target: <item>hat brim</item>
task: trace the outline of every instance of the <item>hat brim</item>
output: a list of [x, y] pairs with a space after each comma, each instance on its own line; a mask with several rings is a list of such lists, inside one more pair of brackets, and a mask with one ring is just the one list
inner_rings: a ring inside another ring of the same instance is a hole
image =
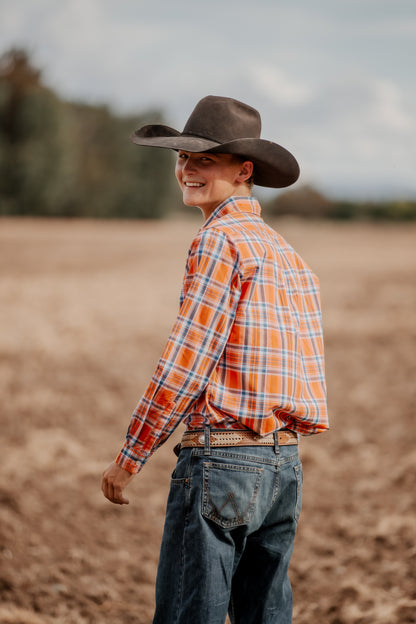
[[297, 161], [289, 151], [276, 143], [262, 139], [252, 138], [237, 139], [223, 144], [205, 138], [183, 134], [168, 126], [156, 125], [145, 126], [136, 131], [130, 138], [137, 145], [195, 152], [225, 153], [237, 155], [253, 162], [254, 166], [254, 184], [261, 186], [275, 188], [283, 188], [291, 185], [298, 179], [300, 171]]

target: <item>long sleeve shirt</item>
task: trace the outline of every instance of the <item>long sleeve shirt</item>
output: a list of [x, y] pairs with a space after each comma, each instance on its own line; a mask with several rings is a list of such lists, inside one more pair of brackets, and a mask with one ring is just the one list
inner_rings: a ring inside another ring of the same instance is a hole
[[301, 258], [288, 243], [262, 220], [260, 204], [253, 197], [230, 197], [216, 208], [193, 241], [189, 250], [180, 302], [179, 313], [152, 379], [132, 416], [125, 443], [116, 460], [119, 465], [131, 473], [138, 472], [149, 457], [172, 433], [181, 420], [189, 430], [199, 429], [208, 424], [216, 429], [250, 429], [263, 436], [285, 427], [304, 435], [322, 432], [328, 428], [324, 366], [322, 328], [318, 280]]

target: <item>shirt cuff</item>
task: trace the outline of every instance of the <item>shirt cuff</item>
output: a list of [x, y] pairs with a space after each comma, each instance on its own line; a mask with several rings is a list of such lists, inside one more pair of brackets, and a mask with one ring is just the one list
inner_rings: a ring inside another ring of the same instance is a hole
[[115, 461], [119, 466], [128, 472], [132, 474], [137, 474], [142, 468], [146, 461], [147, 457], [144, 458], [138, 457], [136, 453], [129, 447], [125, 445], [120, 452], [116, 458]]

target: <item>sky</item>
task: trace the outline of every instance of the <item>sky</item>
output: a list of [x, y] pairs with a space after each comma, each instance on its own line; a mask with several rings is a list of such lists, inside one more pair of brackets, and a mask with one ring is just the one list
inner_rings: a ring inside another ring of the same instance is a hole
[[262, 137], [277, 142], [291, 151], [300, 162], [301, 176], [298, 184], [310, 184], [328, 195], [350, 198], [416, 197], [416, 82], [414, 66], [416, 55], [416, 0], [136, 0], [0, 0], [0, 54], [15, 45], [29, 50], [35, 65], [41, 68], [45, 82], [66, 99], [109, 104], [116, 112], [140, 115], [152, 107], [162, 111], [168, 124], [181, 130], [197, 101], [208, 94], [233, 97], [258, 108], [262, 117]]

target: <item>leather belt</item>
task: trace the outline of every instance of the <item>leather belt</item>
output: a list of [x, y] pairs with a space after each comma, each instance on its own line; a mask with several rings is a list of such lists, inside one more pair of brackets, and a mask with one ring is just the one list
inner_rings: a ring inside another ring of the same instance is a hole
[[[244, 446], [275, 446], [274, 434], [270, 434], [266, 436], [261, 436], [254, 432], [243, 430], [226, 430], [222, 431], [210, 431], [210, 447], [217, 447]], [[183, 437], [180, 444], [180, 448], [195, 447], [204, 447], [205, 443], [204, 431], [190, 431], [184, 433]], [[298, 444], [298, 436], [295, 432], [288, 430], [282, 430], [278, 432], [278, 445], [294, 445]]]

